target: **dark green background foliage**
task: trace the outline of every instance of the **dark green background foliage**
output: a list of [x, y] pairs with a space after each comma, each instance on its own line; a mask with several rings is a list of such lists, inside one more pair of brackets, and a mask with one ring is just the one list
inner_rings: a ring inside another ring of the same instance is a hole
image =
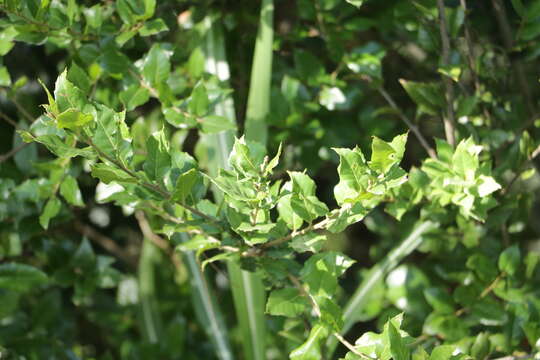
[[540, 352], [540, 207], [538, 201], [539, 110], [540, 0], [485, 1], [445, 0], [280, 0], [257, 1], [109, 0], [0, 0], [0, 359], [366, 359], [483, 359], [510, 356], [529, 358]]

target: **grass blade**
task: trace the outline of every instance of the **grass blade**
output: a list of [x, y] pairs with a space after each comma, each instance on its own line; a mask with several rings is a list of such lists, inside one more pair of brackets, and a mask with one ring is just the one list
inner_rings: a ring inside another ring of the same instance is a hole
[[139, 294], [140, 300], [141, 331], [145, 340], [153, 345], [158, 342], [162, 333], [162, 324], [157, 304], [157, 299], [155, 293], [155, 266], [160, 257], [159, 250], [146, 238], [144, 238], [139, 262], [138, 271]]
[[267, 138], [267, 129], [266, 118], [269, 112], [270, 100], [270, 86], [272, 71], [272, 55], [273, 33], [273, 13], [274, 11], [273, 0], [263, 0], [262, 3], [259, 28], [256, 42], [252, 67], [245, 126], [245, 137], [253, 141], [257, 141], [265, 145]]
[[[418, 224], [406, 238], [384, 258], [372, 268], [355, 292], [346, 305], [343, 313], [344, 323], [341, 334], [345, 334], [357, 320], [356, 316], [369, 300], [371, 291], [377, 283], [383, 279], [385, 275], [397, 266], [401, 261], [404, 258], [416, 249], [423, 241], [422, 235], [436, 227], [436, 223], [430, 221], [426, 221]], [[337, 341], [333, 336], [327, 341], [328, 353], [332, 354], [337, 346]]]
[[[236, 311], [242, 335], [245, 358], [249, 360], [265, 360], [265, 321], [264, 314], [265, 296], [264, 287], [260, 278], [255, 274], [244, 271], [234, 263], [228, 262], [227, 264]], [[206, 31], [206, 40], [204, 50], [206, 61], [206, 71], [217, 76], [222, 81], [229, 81], [229, 69], [225, 54], [223, 33], [220, 27], [208, 17], [205, 19]], [[215, 174], [219, 168], [229, 168], [227, 156], [231, 152], [235, 134], [231, 131], [224, 131], [217, 134], [204, 136], [202, 140], [207, 149], [209, 170]], [[221, 115], [231, 120], [235, 120], [234, 104], [231, 97], [227, 97], [216, 106], [215, 111], [217, 115]], [[214, 195], [219, 202], [222, 198], [220, 191], [214, 188]], [[269, 90], [267, 94], [269, 100]]]
[[[198, 261], [193, 252], [183, 252], [182, 257], [189, 273], [193, 299], [193, 302], [198, 320], [204, 328], [208, 336], [216, 348], [216, 354], [220, 360], [230, 360], [234, 359], [230, 346], [228, 338], [227, 331], [221, 312], [215, 300], [216, 298], [211, 289]], [[182, 242], [186, 242], [190, 239], [186, 233], [179, 234]]]

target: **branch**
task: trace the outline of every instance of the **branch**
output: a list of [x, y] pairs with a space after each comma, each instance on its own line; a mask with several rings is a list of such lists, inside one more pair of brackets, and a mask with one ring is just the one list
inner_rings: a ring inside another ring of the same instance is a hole
[[[447, 143], [453, 146], [455, 145], [455, 117], [453, 108], [454, 98], [454, 90], [452, 80], [445, 75], [442, 76], [445, 84], [446, 92], [447, 111], [446, 115], [443, 119]], [[439, 22], [442, 47], [442, 64], [446, 66], [450, 65], [450, 40], [448, 32], [447, 22], [445, 13], [444, 0], [437, 0], [439, 16]]]
[[119, 246], [115, 241], [108, 237], [102, 234], [89, 225], [83, 223], [77, 220], [75, 220], [73, 224], [76, 231], [77, 231], [92, 241], [96, 243], [113, 255], [120, 259], [131, 267], [136, 268], [136, 262], [133, 257], [127, 254], [122, 247]]
[[29, 143], [23, 143], [18, 146], [19, 147], [14, 148], [7, 153], [0, 155], [0, 164], [7, 160], [13, 156], [18, 152], [25, 148], [27, 146], [31, 144]]
[[[104, 153], [96, 146], [90, 138], [86, 138], [84, 142], [85, 142], [90, 146], [95, 149], [98, 154], [105, 159], [113, 164], [128, 175], [133, 178], [139, 182], [139, 184], [152, 191], [158, 192], [161, 195], [167, 200], [171, 200], [172, 196], [169, 192], [157, 185], [150, 183], [146, 182], [140, 178], [137, 174], [125, 166], [120, 162]], [[179, 205], [194, 214], [200, 217], [217, 225], [223, 229], [223, 227], [218, 219], [208, 215], [202, 212], [197, 209], [185, 204], [178, 201], [174, 202]]]
[[248, 257], [253, 256], [260, 256], [263, 252], [269, 248], [280, 245], [289, 241], [298, 236], [301, 236], [312, 231], [320, 230], [324, 228], [330, 220], [329, 218], [326, 218], [317, 223], [309, 225], [303, 229], [297, 232], [292, 232], [288, 235], [284, 237], [280, 238], [264, 243], [259, 246], [253, 247], [243, 253], [242, 252], [242, 256]]
[[144, 237], [151, 241], [152, 243], [163, 251], [167, 254], [174, 265], [176, 269], [181, 268], [181, 262], [179, 258], [175, 253], [168, 242], [153, 232], [148, 221], [146, 217], [142, 211], [139, 210], [135, 212], [135, 217], [138, 222], [139, 226]]
[[436, 159], [437, 157], [435, 152], [429, 144], [416, 125], [415, 126], [406, 115], [399, 108], [389, 93], [382, 87], [378, 87], [377, 89], [379, 92], [385, 99], [390, 106], [395, 110], [397, 114], [413, 133], [431, 158]]

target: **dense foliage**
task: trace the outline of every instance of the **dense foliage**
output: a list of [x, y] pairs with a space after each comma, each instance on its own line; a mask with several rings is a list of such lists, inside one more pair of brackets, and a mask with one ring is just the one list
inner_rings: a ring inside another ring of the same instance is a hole
[[537, 157], [540, 153], [537, 72], [540, 53], [540, 0], [485, 1], [429, 0], [200, 1], [166, 0], [0, 0], [0, 139], [0, 359], [16, 359], [374, 359], [446, 359], [531, 358], [540, 353], [540, 239]]

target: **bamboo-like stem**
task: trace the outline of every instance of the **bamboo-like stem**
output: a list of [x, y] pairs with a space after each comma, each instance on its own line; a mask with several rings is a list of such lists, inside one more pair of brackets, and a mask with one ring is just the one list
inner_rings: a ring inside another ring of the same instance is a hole
[[[447, 105], [446, 114], [443, 118], [446, 139], [449, 144], [453, 146], [455, 145], [455, 118], [453, 106], [454, 106], [454, 90], [452, 80], [443, 74], [443, 79], [445, 86], [446, 103]], [[437, 3], [439, 15], [439, 23], [442, 48], [442, 56], [441, 54], [442, 65], [446, 66], [450, 65], [450, 40], [445, 12], [444, 0], [437, 0]]]

